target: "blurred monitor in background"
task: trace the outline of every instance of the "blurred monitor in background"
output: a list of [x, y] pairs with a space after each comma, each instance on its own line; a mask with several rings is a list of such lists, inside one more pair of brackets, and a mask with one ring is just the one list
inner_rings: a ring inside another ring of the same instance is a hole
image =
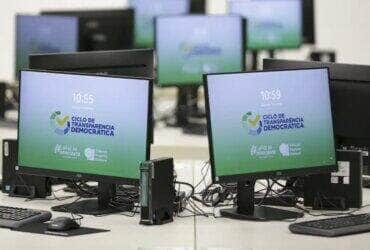
[[59, 15], [77, 17], [79, 21], [79, 40], [78, 51], [85, 51], [110, 50], [131, 49], [133, 46], [134, 18], [134, 13], [133, 9], [108, 9], [106, 10], [89, 10], [85, 11], [81, 10], [77, 11], [71, 11], [65, 10], [59, 11], [44, 11], [40, 14], [47, 15]]
[[277, 49], [281, 49], [298, 48], [302, 43], [302, 0], [253, 0], [235, 1], [233, 0], [228, 2], [228, 9], [229, 13], [243, 15], [247, 20], [247, 48], [251, 50], [262, 50], [266, 49], [270, 50]]
[[164, 16], [156, 18], [156, 47], [158, 66], [158, 75], [157, 83], [162, 86], [169, 85], [201, 85], [203, 82], [203, 74], [211, 73], [241, 71], [244, 70], [244, 56], [245, 52], [244, 41], [244, 20], [238, 16], [215, 16], [193, 15], [191, 16]]
[[154, 42], [154, 18], [158, 16], [165, 15], [175, 15], [186, 14], [190, 12], [190, 0], [131, 0], [129, 5], [135, 9], [135, 46], [139, 48], [153, 48]]
[[20, 70], [28, 68], [28, 58], [29, 54], [44, 53], [73, 52], [77, 51], [78, 45], [78, 22], [77, 18], [73, 17], [49, 16], [16, 15], [16, 76], [18, 76]]

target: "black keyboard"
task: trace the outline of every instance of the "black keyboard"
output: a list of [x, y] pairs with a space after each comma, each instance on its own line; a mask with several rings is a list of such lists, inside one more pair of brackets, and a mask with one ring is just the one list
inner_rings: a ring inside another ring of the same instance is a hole
[[370, 231], [370, 214], [360, 214], [356, 215], [352, 215], [348, 216], [325, 219], [296, 223], [289, 225], [289, 230], [294, 233], [303, 234], [316, 235], [320, 236], [333, 237], [344, 235], [366, 232]]
[[12, 207], [0, 206], [0, 227], [13, 228], [18, 228], [27, 224], [35, 223], [40, 222], [45, 222], [50, 220], [52, 216], [50, 212], [46, 211], [29, 209]]

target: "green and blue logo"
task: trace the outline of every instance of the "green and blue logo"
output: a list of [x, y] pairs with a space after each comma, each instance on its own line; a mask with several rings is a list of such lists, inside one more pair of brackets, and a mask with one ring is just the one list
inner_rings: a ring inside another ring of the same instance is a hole
[[68, 133], [70, 130], [71, 125], [70, 122], [70, 118], [68, 115], [64, 117], [60, 111], [56, 111], [52, 113], [50, 117], [50, 124], [56, 134], [60, 135], [64, 135]]
[[262, 127], [262, 123], [261, 116], [258, 114], [257, 114], [250, 111], [248, 112], [242, 116], [242, 121], [245, 126], [249, 129], [249, 134], [252, 135], [257, 135], [261, 134], [263, 128]]
[[180, 44], [180, 51], [184, 54], [184, 58], [186, 58], [186, 59], [198, 56], [217, 56], [221, 54], [221, 48], [213, 46], [210, 45], [206, 43], [196, 44], [193, 45], [189, 43], [184, 42]]

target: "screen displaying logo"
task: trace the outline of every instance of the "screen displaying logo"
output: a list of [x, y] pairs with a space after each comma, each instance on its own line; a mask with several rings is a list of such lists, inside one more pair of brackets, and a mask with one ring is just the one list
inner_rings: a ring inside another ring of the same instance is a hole
[[253, 135], [259, 135], [263, 132], [275, 132], [283, 130], [293, 130], [300, 129], [304, 128], [304, 120], [303, 116], [295, 116], [291, 117], [286, 115], [285, 113], [281, 113], [265, 114], [261, 115], [250, 111], [242, 116], [242, 122], [249, 130], [248, 134]]
[[67, 116], [63, 116], [61, 112], [62, 111], [56, 111], [52, 113], [50, 117], [50, 122], [51, 126], [56, 134], [60, 135], [64, 135], [68, 133], [70, 130], [70, 118], [67, 114]]
[[258, 114], [254, 113], [250, 111], [243, 115], [242, 120], [243, 124], [244, 124], [248, 127], [250, 136], [251, 135], [259, 135], [262, 131], [262, 125], [261, 116]]
[[206, 43], [202, 43], [193, 45], [185, 42], [184, 42], [180, 44], [180, 52], [181, 50], [183, 54], [184, 52], [184, 58], [186, 59], [198, 56], [219, 56], [221, 53], [221, 48], [219, 47], [212, 46]]
[[63, 116], [61, 111], [56, 111], [51, 114], [50, 119], [50, 123], [52, 128], [56, 134], [61, 135], [65, 135], [70, 132], [70, 133], [101, 136], [113, 137], [115, 134], [115, 127], [113, 124], [96, 122], [96, 119], [93, 117], [83, 117], [74, 115], [68, 116], [70, 115]]

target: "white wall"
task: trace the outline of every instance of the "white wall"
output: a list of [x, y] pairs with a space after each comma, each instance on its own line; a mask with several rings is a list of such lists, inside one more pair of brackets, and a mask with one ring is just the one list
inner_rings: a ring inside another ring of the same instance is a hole
[[[365, 64], [370, 64], [370, 0], [316, 0], [316, 23], [317, 47], [322, 48], [332, 48], [336, 50], [338, 54], [338, 61], [341, 62]], [[121, 8], [127, 6], [127, 0], [0, 0], [0, 79], [9, 81], [13, 79], [14, 55], [14, 17], [15, 13], [36, 13], [44, 9], [71, 9], [78, 8], [82, 9], [93, 8]], [[280, 52], [277, 55], [282, 58], [291, 58], [304, 59], [307, 53], [310, 48], [304, 47], [300, 51]], [[225, 0], [209, 0], [208, 7], [209, 12], [214, 13], [225, 13]]]

